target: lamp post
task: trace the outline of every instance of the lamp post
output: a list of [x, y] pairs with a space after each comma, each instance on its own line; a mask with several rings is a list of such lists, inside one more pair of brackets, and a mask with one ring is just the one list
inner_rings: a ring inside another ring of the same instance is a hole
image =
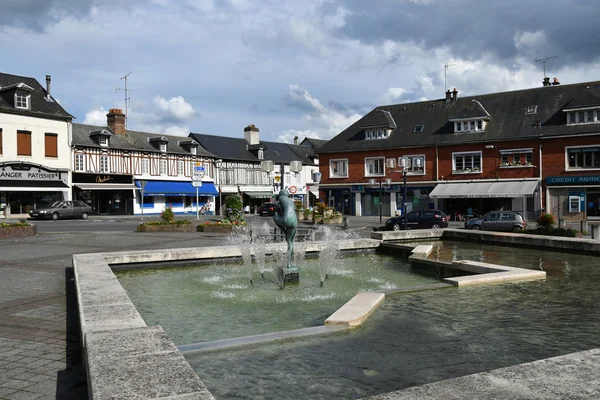
[[[402, 206], [402, 228], [404, 231], [407, 227], [406, 211], [407, 207], [407, 170], [411, 168], [411, 158], [405, 156], [398, 158], [399, 165], [402, 169], [399, 171], [393, 171], [396, 165], [395, 163], [395, 159], [386, 159], [386, 165], [391, 172], [402, 172], [403, 174]], [[422, 165], [422, 158], [414, 158], [415, 167], [420, 168]]]
[[[271, 160], [265, 160], [261, 162], [261, 170], [266, 173], [269, 174], [273, 172], [275, 168], [275, 162]], [[302, 161], [291, 161], [289, 165], [290, 165], [290, 171], [296, 174], [302, 171]], [[280, 171], [280, 190], [284, 190], [284, 177], [285, 173], [284, 168], [284, 163], [279, 163]], [[273, 179], [273, 190], [276, 195], [276, 189], [277, 185], [276, 184], [275, 179]]]
[[222, 216], [222, 205], [221, 184], [221, 180], [220, 171], [223, 163], [223, 159], [218, 159], [214, 161], [214, 163], [216, 170], [214, 175], [218, 182], [219, 194], [219, 205], [218, 203], [219, 209], [219, 216]]
[[[385, 182], [385, 184], [389, 186], [392, 182], [391, 178], [382, 179], [378, 180], [379, 184], [379, 219], [380, 225], [382, 222], [382, 211], [383, 189], [383, 182]], [[377, 183], [377, 179], [372, 178], [368, 181], [371, 185], [375, 185]]]

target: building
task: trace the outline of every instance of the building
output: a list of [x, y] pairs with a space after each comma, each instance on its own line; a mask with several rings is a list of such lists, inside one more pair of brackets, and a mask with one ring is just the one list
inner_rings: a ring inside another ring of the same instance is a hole
[[[157, 214], [162, 212], [166, 206], [170, 206], [175, 213], [195, 213], [198, 208], [205, 206], [214, 210], [216, 191], [214, 183], [214, 156], [201, 147], [196, 141], [183, 137], [134, 131], [125, 129], [125, 116], [120, 109], [109, 109], [106, 126], [95, 126], [73, 123], [72, 161], [73, 179], [73, 198], [84, 201], [92, 206], [98, 214]], [[197, 188], [192, 185], [194, 170], [203, 168], [205, 175], [201, 187]]]
[[0, 216], [26, 217], [31, 208], [47, 205], [57, 200], [70, 200], [70, 186], [71, 182], [70, 165], [70, 149], [71, 125], [73, 117], [60, 106], [50, 93], [51, 77], [47, 75], [45, 88], [34, 78], [0, 73]]
[[[378, 107], [319, 148], [322, 193], [329, 203], [345, 214], [358, 215], [393, 215], [403, 212], [402, 189], [405, 174], [407, 182], [406, 211], [438, 207], [458, 219], [470, 207], [480, 214], [497, 209], [513, 210], [523, 213], [529, 219], [535, 218], [543, 208], [557, 215], [560, 220], [573, 221], [598, 218], [600, 155], [600, 82], [563, 85], [545, 78], [543, 87], [460, 98], [456, 89], [447, 92], [445, 97], [437, 100]], [[403, 155], [410, 159], [410, 166], [405, 169], [397, 167]], [[395, 168], [389, 168], [388, 159], [395, 160]]]
[[[273, 195], [283, 188], [287, 189], [296, 200], [302, 201], [307, 205], [309, 201], [310, 186], [315, 184], [312, 179], [313, 173], [318, 171], [317, 157], [312, 147], [304, 145], [292, 144], [260, 141], [258, 127], [249, 124], [244, 130], [244, 138], [237, 138], [194, 133], [190, 133], [189, 137], [197, 142], [204, 148], [218, 158], [216, 164], [218, 169], [217, 184], [222, 197], [218, 204], [224, 204], [224, 200], [227, 195], [237, 194], [242, 196], [244, 206], [247, 211], [254, 213], [263, 202], [275, 199]], [[260, 163], [267, 160], [273, 161], [274, 170], [270, 175], [263, 171]], [[290, 164], [295, 161], [302, 161], [302, 170], [297, 173], [291, 171]]]

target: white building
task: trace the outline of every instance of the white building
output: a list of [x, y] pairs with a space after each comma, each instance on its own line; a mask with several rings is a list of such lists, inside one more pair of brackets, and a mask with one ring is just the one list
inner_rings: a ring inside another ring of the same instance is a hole
[[58, 200], [70, 200], [71, 175], [70, 171], [71, 159], [69, 142], [71, 137], [72, 117], [54, 99], [50, 94], [50, 76], [46, 75], [46, 88], [33, 78], [0, 73], [0, 216], [25, 217], [32, 208], [46, 205]]

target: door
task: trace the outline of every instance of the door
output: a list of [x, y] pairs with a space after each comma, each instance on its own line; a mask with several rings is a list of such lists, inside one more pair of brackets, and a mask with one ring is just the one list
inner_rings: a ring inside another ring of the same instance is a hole
[[407, 217], [407, 223], [406, 221], [407, 229], [419, 229], [419, 225], [420, 223], [419, 219], [420, 213], [419, 211], [413, 211], [409, 213], [408, 213], [406, 219]]
[[490, 213], [484, 220], [482, 223], [482, 228], [483, 230], [492, 231], [498, 231], [499, 229], [500, 217], [500, 213]]
[[343, 196], [343, 212], [342, 210], [343, 215], [351, 215], [352, 213], [351, 193], [344, 193]]

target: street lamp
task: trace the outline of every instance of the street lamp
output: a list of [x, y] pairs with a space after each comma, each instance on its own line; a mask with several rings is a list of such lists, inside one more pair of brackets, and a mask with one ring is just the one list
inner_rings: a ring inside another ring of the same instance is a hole
[[[400, 171], [393, 171], [393, 168], [395, 168], [395, 159], [386, 159], [386, 165], [391, 172], [403, 172], [403, 180], [402, 203], [402, 228], [404, 231], [407, 227], [406, 208], [407, 210], [407, 170], [411, 168], [411, 158], [404, 156], [398, 159], [399, 163]], [[415, 158], [414, 160], [416, 168], [421, 168], [422, 164], [422, 158]]]
[[[381, 225], [382, 221], [382, 210], [383, 190], [383, 183], [384, 181], [387, 186], [391, 185], [392, 181], [391, 178], [389, 178], [383, 179], [383, 178], [379, 180], [379, 221]], [[378, 181], [372, 177], [369, 181], [370, 185], [375, 185]]]
[[[222, 191], [221, 184], [221, 178], [220, 174], [223, 163], [223, 159], [216, 159], [218, 160], [214, 160], [214, 165], [216, 170], [214, 174], [216, 179], [217, 179], [219, 191], [219, 215], [222, 216], [222, 200], [221, 189]], [[216, 216], [216, 211], [215, 214]]]
[[[273, 172], [275, 168], [275, 162], [271, 160], [265, 160], [261, 162], [261, 170], [266, 173], [269, 174]], [[289, 165], [290, 167], [290, 171], [296, 174], [302, 171], [302, 161], [291, 161]], [[279, 163], [281, 180], [280, 185], [280, 190], [284, 189], [284, 163]], [[273, 187], [275, 193], [276, 191], [276, 186], [275, 179], [273, 179]]]

